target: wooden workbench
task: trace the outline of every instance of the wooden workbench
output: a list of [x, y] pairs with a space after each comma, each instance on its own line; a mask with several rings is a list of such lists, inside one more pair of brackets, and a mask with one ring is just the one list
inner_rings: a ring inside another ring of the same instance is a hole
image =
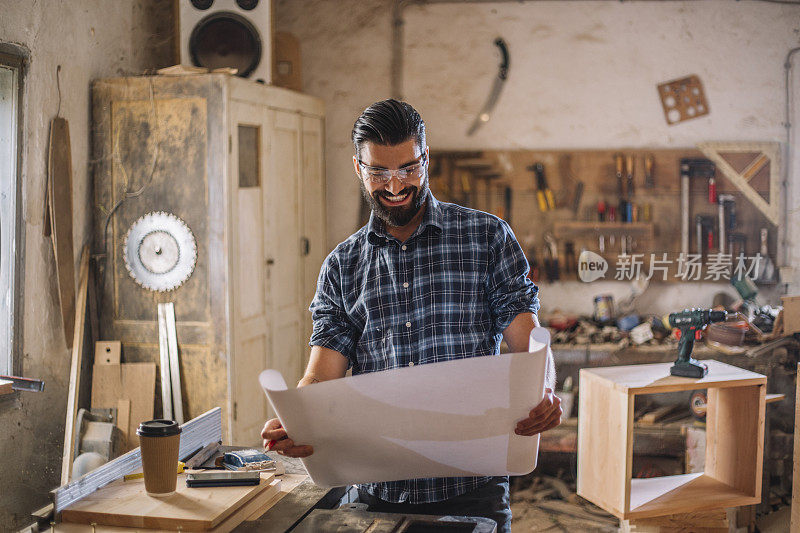
[[[333, 509], [338, 507], [339, 502], [346, 491], [345, 487], [329, 489], [319, 487], [312, 483], [308, 477], [296, 485], [275, 504], [256, 520], [243, 522], [232, 531], [239, 532], [255, 531], [271, 533], [275, 533], [287, 531], [302, 520], [315, 509]], [[107, 529], [111, 531], [138, 531], [140, 529], [96, 526], [73, 523], [61, 523], [46, 531], [54, 531], [58, 533], [84, 533], [101, 532]], [[286, 457], [277, 456], [279, 461], [283, 463], [286, 473], [295, 477], [299, 475], [308, 476], [300, 460]]]
[[[332, 509], [337, 507], [346, 490], [344, 487], [329, 489], [318, 487], [310, 479], [306, 479], [280, 500], [263, 515], [255, 521], [246, 521], [239, 525], [233, 532], [252, 532], [275, 533], [287, 531], [298, 523], [314, 509]], [[305, 470], [300, 460], [291, 458], [278, 456], [283, 463], [287, 474], [306, 474]]]

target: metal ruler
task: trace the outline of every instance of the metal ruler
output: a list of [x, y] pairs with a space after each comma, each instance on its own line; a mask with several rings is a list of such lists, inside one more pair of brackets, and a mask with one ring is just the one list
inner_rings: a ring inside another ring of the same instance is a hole
[[[56, 514], [60, 512], [68, 506], [94, 492], [100, 488], [128, 474], [132, 473], [141, 467], [141, 454], [140, 449], [136, 448], [90, 472], [80, 478], [51, 491], [51, 496], [53, 500]], [[183, 460], [212, 442], [218, 442], [222, 440], [222, 409], [217, 407], [181, 425], [182, 431], [180, 435], [179, 459]]]

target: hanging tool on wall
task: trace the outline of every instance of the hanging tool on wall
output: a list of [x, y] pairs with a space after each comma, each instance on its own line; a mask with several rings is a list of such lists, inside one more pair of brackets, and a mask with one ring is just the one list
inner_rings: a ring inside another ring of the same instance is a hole
[[571, 203], [572, 210], [574, 215], [578, 216], [585, 185], [582, 180], [577, 179], [572, 171], [571, 165], [572, 161], [571, 155], [567, 154], [560, 155], [558, 166], [558, 175], [562, 184], [562, 193], [567, 188], [564, 184], [568, 182], [574, 183], [573, 194], [570, 202], [566, 200], [559, 202], [563, 205]]
[[605, 221], [607, 208], [605, 201], [601, 200], [599, 201], [598, 202], [597, 207], [598, 221], [602, 222]]
[[627, 190], [627, 196], [630, 200], [634, 195], [635, 191], [634, 180], [634, 157], [632, 154], [628, 154], [625, 159], [626, 163]]
[[725, 254], [727, 241], [726, 233], [735, 228], [735, 196], [728, 194], [720, 194], [718, 197], [718, 216], [719, 238], [719, 250], [721, 254]]
[[504, 219], [511, 225], [512, 199], [512, 189], [509, 185], [504, 188], [504, 207], [505, 215]]
[[544, 236], [546, 242], [545, 251], [545, 257], [544, 261], [545, 265], [545, 271], [549, 282], [550, 281], [556, 281], [560, 279], [560, 274], [558, 250], [555, 238], [549, 233]]
[[729, 233], [727, 237], [727, 248], [735, 262], [739, 256], [746, 254], [747, 240], [746, 236], [742, 233]]
[[564, 271], [567, 273], [577, 272], [577, 261], [575, 251], [575, 247], [574, 242], [570, 241], [564, 243]]
[[761, 256], [758, 265], [758, 271], [754, 281], [757, 283], [770, 283], [776, 281], [777, 270], [768, 253], [768, 228], [760, 228], [760, 248], [759, 252]]
[[572, 205], [573, 214], [577, 216], [579, 211], [584, 189], [584, 184], [582, 181], [578, 181], [576, 185]]
[[468, 136], [474, 135], [475, 131], [490, 119], [490, 115], [498, 100], [503, 87], [508, 77], [509, 63], [509, 53], [505, 41], [499, 37], [495, 39], [494, 44], [499, 48], [502, 57], [498, 73], [494, 80], [493, 86], [487, 99], [483, 106], [473, 121], [467, 132]]
[[645, 188], [654, 188], [655, 184], [654, 179], [654, 158], [653, 154], [647, 154], [644, 161], [645, 169]]
[[555, 209], [555, 204], [552, 192], [547, 183], [544, 171], [544, 167], [541, 162], [537, 162], [526, 169], [534, 172], [536, 180], [537, 194], [537, 198], [540, 211], [544, 212]]
[[623, 179], [624, 156], [621, 152], [614, 155], [615, 165], [615, 173], [617, 184], [617, 188], [619, 204], [619, 214], [622, 221], [626, 221], [627, 203], [625, 199], [625, 195]]
[[713, 249], [714, 233], [714, 220], [712, 216], [702, 215], [696, 215], [696, 246], [697, 254], [701, 255], [709, 253]]
[[708, 159], [696, 158], [682, 158], [680, 161], [681, 191], [681, 211], [682, 215], [681, 234], [681, 252], [685, 254], [689, 254], [689, 236], [690, 204], [689, 200], [691, 184], [690, 183], [691, 179], [696, 178], [711, 179], [715, 174], [716, 167], [714, 163]]

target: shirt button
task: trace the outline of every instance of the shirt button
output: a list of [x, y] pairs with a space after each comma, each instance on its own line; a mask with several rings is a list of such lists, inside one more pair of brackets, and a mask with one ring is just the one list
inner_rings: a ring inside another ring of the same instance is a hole
[[404, 284], [403, 282], [403, 287], [406, 288], [410, 287], [409, 286], [409, 283], [405, 282]]
[[413, 367], [415, 363], [412, 361], [413, 362], [409, 362], [408, 366], [411, 367]]
[[401, 250], [405, 251], [407, 248], [407, 246], [406, 245], [402, 245], [401, 248]]
[[411, 322], [406, 322], [405, 326], [408, 328], [412, 327], [411, 326]]

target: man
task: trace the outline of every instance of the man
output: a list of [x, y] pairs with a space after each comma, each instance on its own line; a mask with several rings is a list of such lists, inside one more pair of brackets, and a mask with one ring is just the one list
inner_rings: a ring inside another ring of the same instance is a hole
[[[409, 104], [389, 99], [369, 106], [356, 121], [352, 134], [355, 151], [353, 162], [363, 195], [373, 210], [368, 224], [335, 248], [322, 265], [315, 297], [310, 307], [314, 323], [309, 364], [297, 387], [343, 377], [349, 367], [356, 374], [476, 356], [497, 355], [503, 337], [513, 353], [527, 351], [530, 332], [537, 325], [538, 289], [526, 276], [529, 266], [508, 224], [492, 215], [435, 200], [429, 189], [427, 169], [429, 154], [425, 139], [425, 125], [418, 113]], [[461, 477], [407, 480], [359, 485], [359, 496], [373, 511], [423, 514], [483, 516], [496, 520], [499, 531], [511, 531], [508, 477]], [[560, 424], [560, 400], [552, 394], [554, 375], [550, 372], [545, 399], [515, 426], [516, 434], [532, 436]], [[267, 448], [288, 456], [304, 457], [314, 453], [311, 444], [294, 444], [276, 419], [271, 419], [261, 433]]]

